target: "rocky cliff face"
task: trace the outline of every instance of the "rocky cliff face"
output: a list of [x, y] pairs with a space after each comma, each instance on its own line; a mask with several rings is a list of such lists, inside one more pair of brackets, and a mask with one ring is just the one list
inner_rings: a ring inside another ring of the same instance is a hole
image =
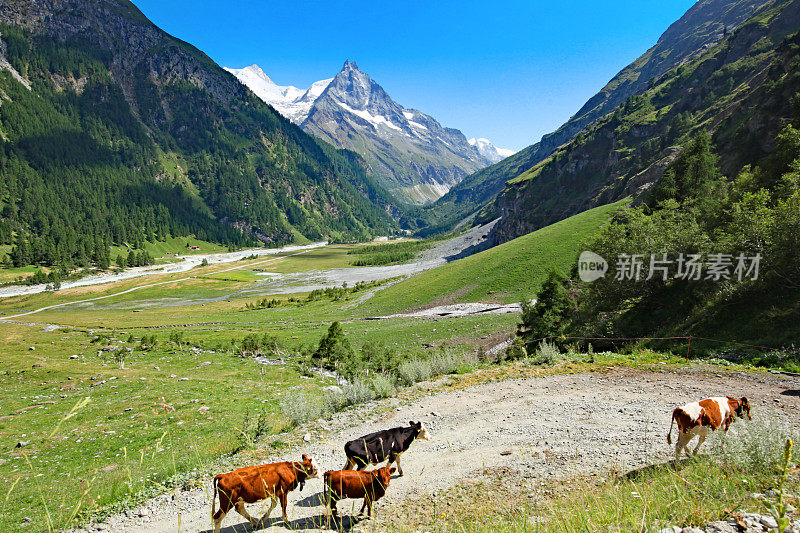
[[676, 155], [680, 145], [700, 130], [710, 130], [724, 172], [731, 175], [744, 165], [757, 162], [773, 149], [766, 140], [774, 138], [783, 120], [793, 115], [789, 101], [800, 89], [800, 74], [794, 71], [800, 62], [794, 42], [800, 40], [795, 32], [800, 28], [800, 1], [769, 2], [739, 28], [692, 60], [662, 76], [641, 94], [630, 98], [614, 112], [604, 117], [559, 148], [549, 157], [509, 182], [491, 206], [484, 209], [479, 220], [489, 220], [499, 215], [501, 219], [495, 228], [497, 242], [504, 242], [595, 206], [646, 193], [661, 177], [666, 166]]
[[246, 93], [236, 80], [225, 74], [211, 59], [191, 45], [172, 37], [154, 25], [131, 3], [125, 0], [112, 1], [98, 0], [46, 0], [33, 2], [2, 0], [0, 4], [0, 21], [29, 29], [35, 33], [48, 35], [61, 42], [78, 41], [87, 46], [106, 52], [110, 59], [109, 70], [115, 81], [129, 92], [134, 84], [134, 76], [143, 74], [161, 85], [183, 80], [211, 93], [216, 98], [228, 103], [235, 99], [246, 99]]

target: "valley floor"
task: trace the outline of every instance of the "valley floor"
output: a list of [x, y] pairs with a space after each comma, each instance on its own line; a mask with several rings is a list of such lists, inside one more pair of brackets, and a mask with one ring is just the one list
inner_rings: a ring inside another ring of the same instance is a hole
[[[511, 379], [470, 386], [470, 376], [440, 378], [437, 382], [419, 384], [405, 400], [394, 398], [351, 409], [326, 422], [318, 421], [297, 430], [310, 435], [312, 440], [276, 457], [264, 451], [263, 462], [296, 459], [302, 452], [312, 455], [321, 473], [344, 465], [343, 443], [374, 430], [407, 424], [408, 420], [422, 420], [427, 426], [432, 440], [415, 442], [402, 459], [405, 475], [393, 479], [386, 498], [376, 505], [377, 517], [359, 526], [380, 531], [396, 530], [402, 525], [412, 532], [414, 524], [395, 522], [395, 508], [430, 497], [460, 483], [477, 483], [486, 476], [501, 475], [547, 484], [580, 476], [628, 471], [669, 461], [672, 451], [665, 441], [671, 409], [695, 398], [719, 395], [747, 395], [752, 401], [754, 418], [769, 416], [782, 422], [793, 435], [800, 429], [800, 377], [766, 373], [728, 372], [702, 364], [668, 372], [622, 368], [603, 371]], [[111, 517], [101, 527], [120, 532], [208, 531], [210, 527], [210, 490], [207, 481], [203, 487], [159, 497], [133, 513]], [[284, 524], [276, 509], [264, 531], [309, 530], [322, 528], [326, 517], [320, 501], [322, 482], [314, 479], [303, 490], [290, 493], [289, 524]], [[232, 511], [223, 522], [223, 532], [250, 531], [242, 517]], [[338, 504], [341, 515], [355, 515], [361, 502], [350, 500]], [[258, 517], [266, 510], [261, 504], [250, 505], [250, 513]], [[747, 423], [737, 422], [731, 433]]]

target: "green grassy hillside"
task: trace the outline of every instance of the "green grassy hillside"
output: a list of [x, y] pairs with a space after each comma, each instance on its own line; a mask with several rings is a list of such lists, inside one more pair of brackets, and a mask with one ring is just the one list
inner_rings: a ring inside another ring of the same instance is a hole
[[611, 214], [626, 204], [624, 200], [590, 210], [496, 247], [417, 275], [380, 292], [365, 304], [365, 309], [377, 313], [392, 313], [416, 307], [462, 302], [495, 301], [507, 303], [518, 302], [533, 296], [551, 269], [567, 274], [574, 264], [581, 245], [595, 237], [604, 223], [609, 220]]

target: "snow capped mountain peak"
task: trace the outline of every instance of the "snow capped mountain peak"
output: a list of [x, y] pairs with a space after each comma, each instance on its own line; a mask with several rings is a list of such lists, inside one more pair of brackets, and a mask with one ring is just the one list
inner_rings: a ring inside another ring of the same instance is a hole
[[487, 139], [474, 139], [469, 142], [460, 130], [444, 127], [432, 117], [416, 109], [407, 109], [393, 100], [382, 87], [348, 58], [334, 77], [316, 82], [305, 90], [292, 86], [278, 86], [256, 65], [240, 69], [226, 69], [252, 90], [255, 94], [304, 130], [339, 147], [354, 150], [361, 154], [380, 183], [399, 199], [412, 203], [424, 203], [438, 198], [467, 175], [512, 153], [495, 147]]
[[353, 70], [361, 72], [357, 65], [354, 61], [350, 61], [349, 59], [344, 62], [344, 64], [341, 71], [344, 71]]
[[[254, 64], [239, 70], [240, 71], [246, 71], [254, 76], [263, 80], [268, 83], [275, 84], [269, 77], [257, 64]], [[235, 69], [227, 69], [231, 72]]]
[[254, 64], [241, 69], [224, 68], [225, 70], [234, 75], [258, 97], [275, 108], [278, 112], [296, 124], [302, 123], [307, 116], [314, 102], [325, 90], [332, 79], [317, 81], [308, 89], [301, 89], [294, 86], [278, 86], [258, 65]]
[[487, 138], [471, 138], [467, 142], [476, 148], [481, 155], [493, 163], [496, 163], [509, 156], [514, 154], [516, 151], [497, 147], [491, 143]]

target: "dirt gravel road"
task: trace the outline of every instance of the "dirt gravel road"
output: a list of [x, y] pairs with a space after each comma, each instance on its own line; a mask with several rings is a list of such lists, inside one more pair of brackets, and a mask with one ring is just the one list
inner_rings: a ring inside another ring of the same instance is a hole
[[[556, 479], [594, 472], [624, 471], [667, 460], [671, 451], [665, 441], [671, 411], [675, 406], [704, 397], [725, 394], [750, 397], [754, 417], [776, 416], [796, 433], [800, 422], [800, 377], [762, 373], [728, 373], [696, 369], [677, 373], [617, 369], [601, 372], [509, 380], [443, 392], [434, 392], [414, 402], [362, 420], [357, 413], [341, 413], [325, 424], [330, 431], [325, 439], [313, 438], [302, 451], [311, 454], [321, 471], [340, 468], [344, 463], [343, 444], [348, 440], [382, 428], [405, 425], [411, 420], [423, 420], [433, 439], [416, 442], [403, 457], [404, 477], [393, 478], [386, 500], [376, 504], [377, 516], [373, 525], [379, 525], [381, 505], [444, 490], [466, 478], [479, 477], [483, 470], [506, 468], [533, 479]], [[151, 500], [142, 509], [112, 518], [100, 527], [117, 532], [189, 532], [210, 530], [210, 491], [195, 489]], [[290, 494], [289, 516], [292, 530], [317, 529], [324, 518], [324, 508], [318, 504], [322, 481], [313, 479], [302, 492], [296, 491]], [[223, 521], [223, 532], [250, 531], [243, 518], [232, 511]], [[263, 531], [286, 531], [286, 527], [276, 510]], [[342, 515], [355, 514], [357, 502], [348, 500], [339, 504]], [[251, 514], [258, 517], [265, 511], [261, 504], [250, 505]], [[289, 460], [288, 453], [273, 460]], [[297, 460], [300, 450], [290, 456]]]

